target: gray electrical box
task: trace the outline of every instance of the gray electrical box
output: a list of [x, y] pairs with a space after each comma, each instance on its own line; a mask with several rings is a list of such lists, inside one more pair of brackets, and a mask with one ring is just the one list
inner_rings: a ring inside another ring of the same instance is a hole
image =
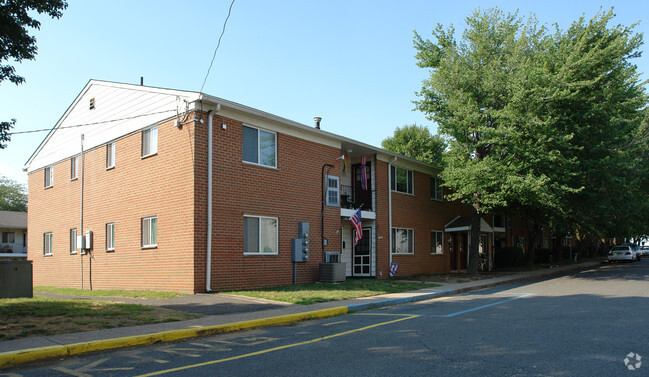
[[305, 262], [309, 260], [310, 239], [309, 238], [309, 223], [305, 222], [300, 222], [298, 225], [298, 238], [292, 240], [292, 262]]

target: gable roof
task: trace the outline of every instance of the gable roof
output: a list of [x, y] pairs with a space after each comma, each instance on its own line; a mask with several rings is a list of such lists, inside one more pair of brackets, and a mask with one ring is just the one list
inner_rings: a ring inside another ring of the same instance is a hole
[[0, 211], [0, 228], [11, 229], [27, 229], [27, 212], [7, 211]]
[[[374, 154], [381, 160], [389, 162], [396, 158], [399, 165], [432, 174], [437, 174], [441, 169], [405, 156], [379, 148], [259, 110], [227, 100], [197, 92], [167, 89], [131, 84], [125, 84], [91, 79], [27, 161], [23, 169], [29, 173], [80, 153], [81, 149], [81, 135], [84, 134], [83, 149], [88, 150], [147, 127], [176, 117], [180, 119], [186, 111], [199, 110], [205, 111], [219, 109], [219, 114], [252, 123], [261, 122], [274, 125], [282, 131], [297, 137], [312, 140], [353, 152], [351, 157]], [[91, 110], [91, 99], [94, 106]]]

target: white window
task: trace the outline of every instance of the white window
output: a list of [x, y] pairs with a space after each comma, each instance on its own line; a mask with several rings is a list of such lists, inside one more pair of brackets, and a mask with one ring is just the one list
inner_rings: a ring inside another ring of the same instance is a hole
[[114, 251], [114, 238], [115, 232], [114, 234], [115, 228], [114, 223], [107, 223], [106, 226], [106, 251]]
[[443, 232], [439, 231], [432, 231], [431, 234], [431, 254], [443, 254]]
[[53, 183], [53, 166], [49, 166], [44, 168], [44, 187], [47, 188], [52, 187]]
[[149, 128], [142, 131], [142, 152], [141, 156], [145, 157], [156, 154], [158, 150], [157, 148], [158, 140], [158, 126], [153, 127]]
[[443, 189], [441, 185], [442, 183], [441, 179], [437, 177], [431, 177], [431, 194], [430, 198], [436, 200], [443, 200]]
[[76, 254], [77, 250], [77, 230], [76, 228], [74, 229], [70, 229], [70, 254]]
[[15, 233], [13, 232], [2, 232], [2, 235], [1, 242], [6, 244], [9, 243], [15, 243]]
[[244, 254], [278, 254], [278, 218], [250, 216], [244, 216]]
[[77, 179], [78, 177], [78, 163], [79, 159], [78, 156], [72, 156], [70, 160], [71, 165], [70, 170], [70, 179], [73, 180]]
[[327, 175], [325, 179], [326, 179], [326, 205], [328, 206], [339, 207], [339, 177], [335, 176], [331, 176]]
[[46, 255], [52, 255], [52, 233], [44, 233], [43, 250], [43, 254]]
[[276, 134], [271, 132], [245, 126], [243, 126], [242, 136], [243, 142], [243, 155], [242, 159], [246, 162], [272, 167], [276, 167]]
[[392, 228], [392, 250], [393, 254], [414, 254], [414, 233], [413, 229], [399, 228]]
[[391, 181], [391, 190], [394, 191], [410, 194], [413, 194], [413, 171], [393, 166], [391, 166]]
[[153, 216], [149, 217], [142, 218], [142, 247], [146, 248], [147, 247], [157, 247], [157, 216]]
[[115, 166], [115, 142], [107, 144], [106, 153], [106, 169], [114, 168]]

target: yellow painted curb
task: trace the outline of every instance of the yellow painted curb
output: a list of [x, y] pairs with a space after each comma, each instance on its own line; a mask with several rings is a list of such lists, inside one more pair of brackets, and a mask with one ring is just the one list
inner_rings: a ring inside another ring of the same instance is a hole
[[0, 369], [4, 369], [38, 361], [49, 359], [83, 354], [91, 352], [135, 346], [140, 346], [163, 342], [171, 342], [196, 337], [263, 327], [277, 326], [306, 320], [330, 317], [348, 313], [348, 306], [338, 307], [307, 312], [259, 319], [205, 327], [168, 331], [150, 334], [78, 343], [67, 345], [44, 347], [0, 353]]

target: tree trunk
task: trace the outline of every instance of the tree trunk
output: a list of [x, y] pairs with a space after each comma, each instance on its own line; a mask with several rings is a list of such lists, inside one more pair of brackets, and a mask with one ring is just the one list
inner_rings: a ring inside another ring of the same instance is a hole
[[528, 235], [527, 265], [531, 267], [534, 263], [535, 255], [536, 244], [537, 245], [541, 229], [537, 224], [531, 221], [527, 221]]
[[480, 213], [474, 206], [470, 223], [470, 232], [469, 259], [467, 269], [467, 274], [475, 275], [478, 274], [479, 251], [480, 233]]

